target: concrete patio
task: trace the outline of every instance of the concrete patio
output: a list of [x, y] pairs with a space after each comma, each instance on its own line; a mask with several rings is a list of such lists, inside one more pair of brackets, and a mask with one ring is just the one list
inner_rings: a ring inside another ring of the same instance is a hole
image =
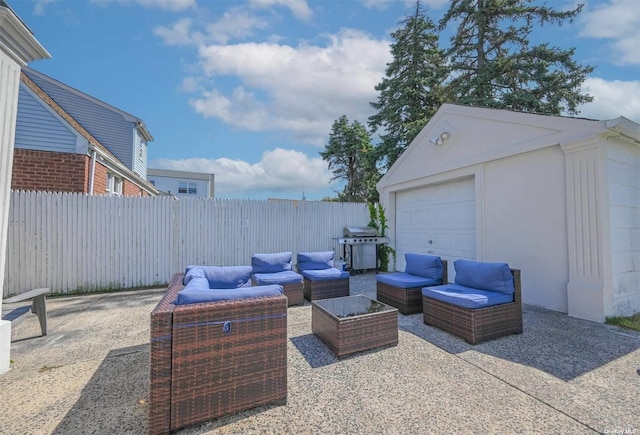
[[[399, 346], [370, 350], [339, 360], [311, 332], [311, 307], [307, 305], [288, 309], [288, 399], [286, 405], [260, 407], [178, 432], [182, 434], [230, 433], [272, 433], [319, 434], [340, 433], [393, 434], [454, 432], [465, 433], [543, 433], [567, 431], [581, 433], [640, 433], [640, 378], [636, 371], [640, 364], [640, 334], [525, 305], [523, 335], [505, 337], [475, 346], [423, 324], [421, 314], [399, 317]], [[0, 434], [28, 434], [145, 433], [149, 374], [149, 314], [163, 293], [161, 289], [49, 299], [49, 335], [41, 338], [35, 315], [13, 328], [12, 354], [13, 368], [0, 377], [0, 390], [5, 398], [0, 407]], [[375, 297], [375, 274], [351, 276], [351, 293]]]

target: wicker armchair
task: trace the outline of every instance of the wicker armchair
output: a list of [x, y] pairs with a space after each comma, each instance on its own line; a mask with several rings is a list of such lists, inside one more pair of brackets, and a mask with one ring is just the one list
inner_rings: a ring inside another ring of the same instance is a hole
[[519, 269], [510, 269], [513, 275], [513, 284], [515, 289], [513, 293], [511, 302], [479, 308], [466, 308], [450, 303], [428, 297], [423, 295], [423, 320], [425, 324], [433, 326], [462, 338], [469, 343], [473, 344], [511, 334], [521, 334], [523, 330], [521, 291], [521, 274]]
[[301, 252], [297, 254], [297, 265], [298, 271], [304, 278], [304, 298], [309, 301], [339, 297], [345, 296], [349, 296], [350, 288], [350, 274], [346, 272], [333, 267], [333, 261], [335, 253], [332, 251], [321, 251], [317, 252]]
[[181, 305], [175, 305], [177, 295], [183, 288], [183, 273], [173, 275], [167, 291], [151, 314], [150, 383], [148, 425], [150, 434], [166, 433], [180, 428], [269, 403], [285, 404], [287, 395], [287, 297], [282, 295]]
[[[442, 260], [438, 257], [421, 254], [405, 253], [407, 267], [405, 272], [388, 273], [380, 273], [376, 275], [377, 300], [397, 308], [400, 313], [406, 315], [419, 313], [423, 311], [422, 288], [429, 285], [436, 285], [446, 283], [448, 272], [446, 260]], [[417, 276], [422, 271], [416, 270], [420, 267], [427, 272]], [[415, 275], [406, 271], [417, 273]]]
[[251, 260], [252, 272], [251, 279], [253, 285], [260, 285], [277, 284], [282, 286], [284, 293], [287, 297], [289, 306], [296, 305], [304, 305], [304, 300], [303, 291], [304, 287], [302, 275], [292, 271], [292, 252], [280, 252], [278, 253], [257, 253], [252, 256]]

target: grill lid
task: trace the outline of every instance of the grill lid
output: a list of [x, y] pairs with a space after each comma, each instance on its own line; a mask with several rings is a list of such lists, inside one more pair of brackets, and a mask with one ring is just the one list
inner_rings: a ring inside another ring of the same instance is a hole
[[344, 237], [370, 237], [377, 236], [377, 231], [375, 228], [367, 226], [366, 227], [352, 226], [344, 227]]

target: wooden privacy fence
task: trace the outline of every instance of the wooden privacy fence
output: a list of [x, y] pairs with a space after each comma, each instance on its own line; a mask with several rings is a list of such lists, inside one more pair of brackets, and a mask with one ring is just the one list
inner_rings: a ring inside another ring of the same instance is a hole
[[11, 191], [4, 296], [21, 293], [37, 287], [49, 287], [53, 292], [92, 291], [114, 288], [144, 287], [166, 283], [172, 274], [190, 264], [229, 265], [250, 265], [251, 254], [287, 251], [297, 252], [324, 250], [334, 250], [337, 258], [343, 253], [336, 239], [342, 235], [343, 227], [350, 225], [364, 226], [370, 221], [366, 204], [328, 202], [191, 199], [90, 196], [81, 194]]

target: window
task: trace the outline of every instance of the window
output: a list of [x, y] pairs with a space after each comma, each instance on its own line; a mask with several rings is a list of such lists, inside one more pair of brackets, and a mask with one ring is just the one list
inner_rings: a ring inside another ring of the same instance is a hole
[[197, 184], [194, 182], [179, 182], [179, 184], [178, 193], [183, 194], [196, 195], [197, 193]]
[[122, 187], [123, 183], [122, 178], [112, 173], [107, 173], [107, 194], [114, 196], [118, 196], [122, 195]]

